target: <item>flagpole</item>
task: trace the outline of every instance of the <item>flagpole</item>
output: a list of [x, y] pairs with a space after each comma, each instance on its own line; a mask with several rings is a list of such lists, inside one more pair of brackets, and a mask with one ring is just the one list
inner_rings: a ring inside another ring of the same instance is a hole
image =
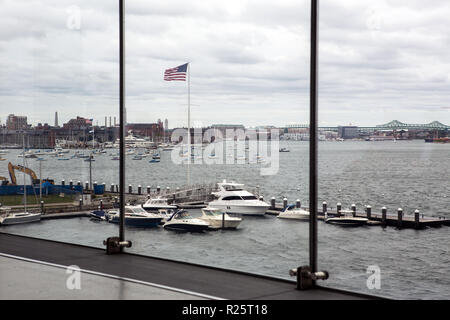
[[191, 144], [190, 117], [190, 63], [188, 63], [187, 72], [188, 70], [188, 158], [187, 177], [187, 184], [189, 187], [190, 183], [190, 172], [191, 152]]

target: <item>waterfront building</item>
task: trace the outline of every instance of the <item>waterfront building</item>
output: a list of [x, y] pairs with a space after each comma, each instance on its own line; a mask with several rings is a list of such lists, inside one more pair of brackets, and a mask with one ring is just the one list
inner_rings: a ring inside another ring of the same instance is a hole
[[27, 117], [25, 116], [17, 116], [13, 114], [11, 114], [7, 116], [6, 127], [8, 130], [20, 130], [28, 128], [27, 119]]

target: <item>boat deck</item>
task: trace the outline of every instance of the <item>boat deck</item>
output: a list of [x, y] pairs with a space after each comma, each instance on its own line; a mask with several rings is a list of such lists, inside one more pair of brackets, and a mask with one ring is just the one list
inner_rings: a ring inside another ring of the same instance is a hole
[[[27, 269], [21, 275], [21, 270], [10, 266], [16, 264], [37, 264], [43, 269], [56, 267], [60, 269], [75, 265], [79, 267], [83, 273], [95, 278], [98, 283], [124, 281], [128, 283], [128, 297], [148, 299], [195, 299], [199, 298], [214, 299], [231, 299], [296, 300], [305, 299], [309, 300], [320, 299], [371, 299], [375, 297], [321, 287], [306, 291], [296, 290], [294, 282], [210, 267], [127, 253], [112, 255], [108, 255], [102, 249], [2, 233], [0, 233], [0, 264], [3, 272], [8, 265], [11, 275], [7, 278], [12, 284], [8, 286], [8, 294], [17, 298], [28, 298], [31, 288], [40, 287], [38, 298], [55, 298], [60, 297], [72, 299], [71, 292], [75, 295], [77, 290], [67, 290], [64, 284], [56, 285], [56, 279], [62, 275], [54, 271], [55, 280], [49, 282], [48, 276], [24, 277]], [[115, 291], [100, 290], [96, 295], [97, 286], [86, 286], [83, 294], [84, 298], [106, 299], [112, 295], [119, 298], [124, 296], [111, 294]], [[66, 281], [68, 275], [64, 274], [62, 281]], [[49, 297], [49, 292], [54, 293], [55, 297]], [[20, 285], [21, 280], [26, 285]], [[35, 271], [38, 275], [43, 272]], [[62, 295], [57, 294], [61, 291]]]

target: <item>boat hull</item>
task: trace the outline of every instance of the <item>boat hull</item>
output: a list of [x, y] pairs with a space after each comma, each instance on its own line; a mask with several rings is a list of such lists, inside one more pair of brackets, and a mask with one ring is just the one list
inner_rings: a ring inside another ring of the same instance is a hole
[[37, 214], [32, 214], [24, 216], [16, 217], [17, 216], [5, 217], [1, 217], [0, 220], [0, 225], [10, 225], [21, 224], [26, 223], [39, 222], [41, 218], [41, 213], [35, 213]]
[[192, 224], [176, 223], [172, 223], [168, 222], [162, 226], [166, 229], [175, 231], [186, 232], [203, 232], [205, 231], [210, 227], [206, 224]]
[[201, 219], [204, 221], [208, 223], [209, 224], [209, 228], [212, 229], [236, 229], [239, 225], [241, 222], [241, 220], [225, 220], [223, 223], [223, 228], [222, 227], [222, 220], [220, 219]]
[[366, 225], [368, 220], [364, 219], [355, 219], [337, 218], [329, 218], [325, 220], [326, 223], [331, 224], [337, 225], [345, 227], [356, 227]]
[[[134, 227], [149, 228], [157, 227], [162, 219], [162, 218], [139, 217], [138, 217], [125, 217], [125, 225], [130, 227]], [[109, 222], [117, 224], [119, 224], [120, 218], [117, 216], [113, 216], [109, 221]]]
[[262, 205], [254, 206], [250, 205], [228, 204], [223, 204], [219, 202], [214, 202], [214, 201], [209, 203], [209, 206], [220, 209], [221, 210], [228, 214], [250, 215], [251, 216], [264, 216], [266, 212], [269, 208], [271, 206], [267, 205], [268, 206]]
[[286, 214], [280, 213], [277, 217], [281, 219], [297, 220], [308, 221], [310, 220], [309, 214]]

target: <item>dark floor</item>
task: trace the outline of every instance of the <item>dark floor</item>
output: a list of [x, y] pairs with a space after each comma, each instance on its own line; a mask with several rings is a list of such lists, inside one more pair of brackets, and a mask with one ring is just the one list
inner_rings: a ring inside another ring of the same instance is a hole
[[279, 280], [220, 269], [212, 268], [126, 253], [115, 255], [106, 255], [105, 251], [100, 249], [8, 234], [0, 233], [0, 253], [66, 266], [78, 265], [81, 269], [165, 286], [209, 296], [227, 299], [263, 299], [272, 300], [283, 299], [287, 300], [294, 299], [370, 299], [371, 297], [363, 295], [324, 288], [318, 288], [306, 291], [295, 290], [295, 282]]

